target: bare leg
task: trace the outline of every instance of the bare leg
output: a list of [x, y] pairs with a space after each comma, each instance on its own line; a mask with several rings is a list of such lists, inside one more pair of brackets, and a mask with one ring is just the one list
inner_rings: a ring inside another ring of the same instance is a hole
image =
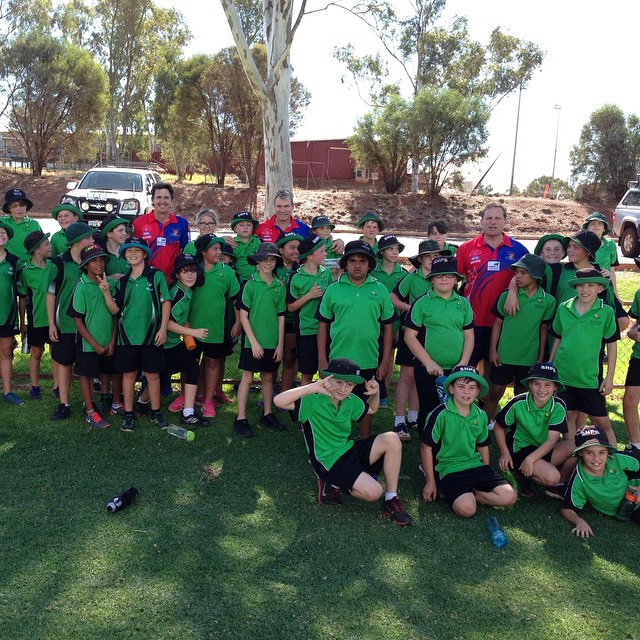
[[490, 388], [489, 392], [485, 398], [483, 409], [487, 414], [489, 420], [492, 420], [495, 416], [498, 404], [506, 389], [506, 386], [490, 383]]
[[31, 386], [39, 386], [39, 379], [41, 364], [41, 359], [44, 351], [43, 347], [36, 347], [32, 346], [30, 355], [29, 364], [29, 374], [30, 378]]
[[638, 405], [640, 402], [640, 386], [625, 386], [623, 401], [623, 413], [625, 424], [630, 442], [640, 442], [640, 420], [638, 410]]
[[160, 378], [159, 373], [153, 373], [145, 372], [147, 380], [147, 387], [149, 394], [151, 409], [153, 411], [160, 411], [161, 399]]
[[137, 377], [137, 370], [133, 371], [125, 372], [122, 375], [122, 384], [124, 400], [124, 407], [126, 412], [133, 412], [135, 391], [135, 384]]
[[3, 391], [4, 394], [10, 393], [12, 389], [12, 376], [13, 344], [14, 338], [13, 336], [0, 338], [0, 375], [2, 379]]
[[85, 407], [86, 412], [89, 413], [94, 412], [92, 386], [93, 388], [93, 378], [85, 376], [80, 376], [80, 388], [81, 394]]
[[243, 371], [240, 383], [238, 388], [237, 399], [238, 410], [237, 419], [246, 419], [246, 413], [248, 398], [250, 387], [253, 381], [253, 372], [249, 371]]
[[264, 416], [272, 412], [272, 401], [274, 381], [277, 372], [261, 372], [261, 382], [262, 390], [263, 408]]

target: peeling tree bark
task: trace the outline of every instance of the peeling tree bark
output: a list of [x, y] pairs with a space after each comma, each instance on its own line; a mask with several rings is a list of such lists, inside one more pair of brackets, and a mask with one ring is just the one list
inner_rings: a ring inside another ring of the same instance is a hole
[[263, 0], [263, 17], [265, 42], [267, 49], [267, 74], [265, 79], [261, 77], [242, 29], [237, 11], [232, 0], [219, 0], [225, 13], [245, 72], [262, 108], [265, 163], [265, 217], [273, 214], [275, 193], [282, 188], [292, 189], [293, 183], [289, 123], [289, 105], [291, 86], [291, 68], [289, 57], [292, 41], [305, 9], [306, 0], [302, 1], [295, 23], [292, 22], [293, 12], [293, 0]]

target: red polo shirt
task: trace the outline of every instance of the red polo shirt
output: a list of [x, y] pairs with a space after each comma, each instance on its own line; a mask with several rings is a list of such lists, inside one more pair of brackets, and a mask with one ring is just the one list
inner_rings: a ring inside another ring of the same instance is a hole
[[264, 242], [276, 242], [282, 233], [295, 232], [304, 238], [310, 235], [310, 227], [303, 222], [291, 216], [289, 225], [285, 228], [278, 226], [276, 222], [276, 215], [274, 215], [259, 225], [256, 230], [256, 235]]

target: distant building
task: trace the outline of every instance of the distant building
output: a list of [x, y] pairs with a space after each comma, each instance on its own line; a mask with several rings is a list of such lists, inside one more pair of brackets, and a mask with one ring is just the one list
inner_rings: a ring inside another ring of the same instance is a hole
[[356, 176], [356, 164], [346, 143], [343, 139], [332, 139], [330, 140], [291, 141], [291, 146], [293, 173], [294, 178], [305, 178], [316, 181], [321, 181], [325, 179], [346, 180], [353, 180]]

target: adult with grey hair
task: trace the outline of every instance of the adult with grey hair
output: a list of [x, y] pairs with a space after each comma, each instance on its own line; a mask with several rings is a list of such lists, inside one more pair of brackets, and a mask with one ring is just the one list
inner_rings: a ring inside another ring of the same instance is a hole
[[284, 233], [294, 232], [304, 238], [310, 235], [310, 227], [306, 224], [293, 216], [294, 202], [293, 194], [290, 190], [282, 189], [275, 194], [275, 214], [260, 224], [256, 231], [256, 235], [264, 242], [276, 242], [280, 236]]
[[[466, 279], [464, 294], [470, 303], [474, 314], [474, 334], [475, 338], [474, 349], [468, 364], [476, 366], [485, 359], [488, 364], [491, 333], [493, 318], [492, 310], [499, 296], [507, 287], [513, 276], [512, 265], [529, 252], [524, 245], [504, 233], [507, 213], [505, 207], [501, 204], [493, 202], [486, 205], [481, 214], [480, 222], [482, 233], [462, 244], [456, 253], [458, 264], [458, 270]], [[488, 376], [488, 371], [483, 372]]]

